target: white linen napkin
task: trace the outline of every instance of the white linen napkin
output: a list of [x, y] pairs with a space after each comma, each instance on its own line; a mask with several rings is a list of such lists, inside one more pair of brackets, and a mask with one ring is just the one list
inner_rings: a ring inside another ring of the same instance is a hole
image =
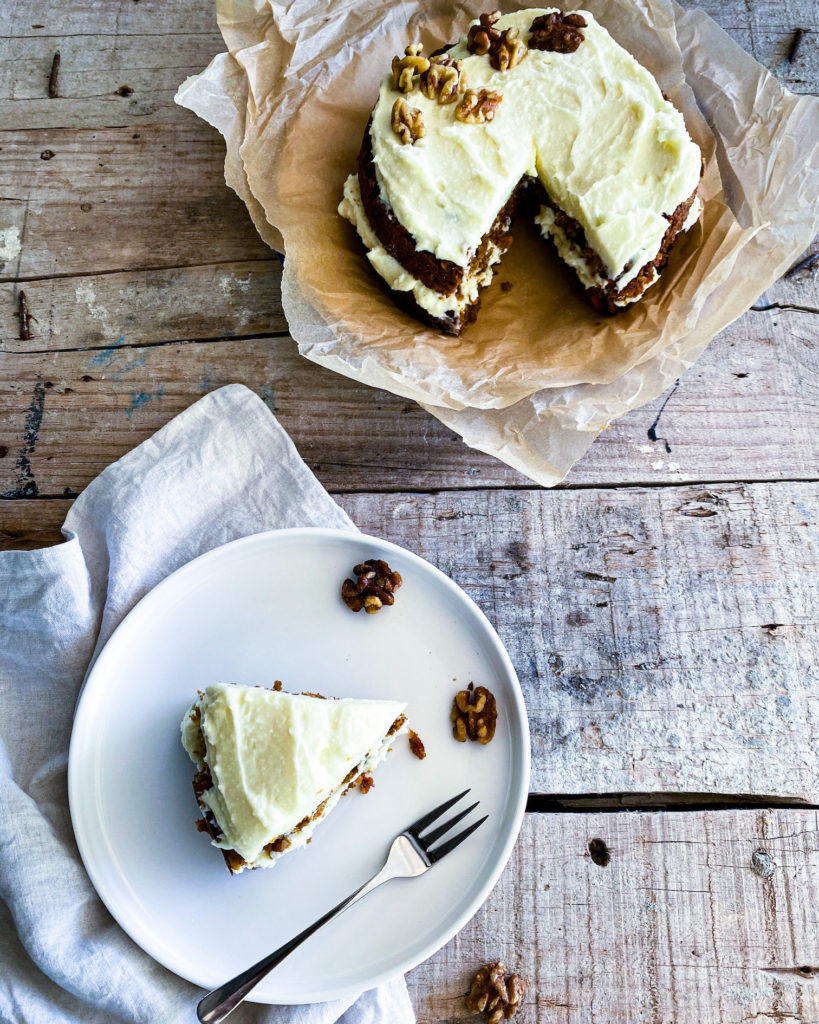
[[[286, 434], [260, 399], [242, 385], [229, 385], [206, 396], [94, 480], [77, 499], [64, 521], [65, 543], [42, 550], [0, 552], [0, 1021], [4, 1024], [143, 1022], [153, 1024], [191, 1024], [201, 991], [154, 963], [115, 923], [95, 893], [79, 858], [69, 818], [66, 778], [67, 756], [75, 703], [90, 662], [116, 626], [137, 601], [169, 573], [204, 552], [236, 538], [271, 529], [298, 526], [356, 528], [308, 470]], [[230, 1019], [238, 1024], [409, 1024], [415, 1021], [404, 981], [399, 979], [353, 999], [295, 1007], [242, 1006]]]

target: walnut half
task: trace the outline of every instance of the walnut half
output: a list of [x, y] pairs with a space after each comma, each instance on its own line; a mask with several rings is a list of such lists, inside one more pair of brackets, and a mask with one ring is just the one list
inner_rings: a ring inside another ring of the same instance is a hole
[[479, 742], [483, 745], [487, 744], [494, 738], [498, 713], [496, 700], [492, 693], [484, 686], [475, 687], [471, 682], [467, 689], [459, 691], [454, 698], [450, 718], [453, 724], [453, 736], [460, 742], [464, 742], [468, 739]]
[[519, 37], [519, 30], [515, 28], [508, 28], [503, 32], [499, 41], [490, 51], [490, 64], [495, 70], [505, 71], [511, 69], [521, 62], [528, 52], [527, 47]]
[[428, 99], [435, 100], [442, 105], [446, 105], [456, 101], [461, 90], [464, 86], [465, 80], [462, 61], [442, 56], [435, 56], [430, 59], [430, 66], [420, 79], [421, 90]]
[[497, 1024], [512, 1017], [520, 1007], [526, 988], [526, 983], [520, 975], [508, 973], [507, 967], [501, 961], [482, 966], [473, 978], [466, 1000], [466, 1008], [473, 1013], [483, 1013], [488, 1024]]
[[393, 571], [385, 561], [378, 559], [370, 559], [356, 566], [352, 569], [358, 580], [345, 579], [341, 588], [342, 599], [352, 611], [357, 612], [363, 610], [370, 615], [376, 613], [385, 605], [394, 605], [394, 592], [401, 587], [403, 580], [399, 572]]
[[401, 57], [395, 56], [392, 61], [393, 83], [393, 88], [404, 93], [408, 93], [414, 90], [419, 81], [419, 77], [428, 70], [430, 63], [428, 59], [422, 56], [422, 44], [411, 44], [405, 48], [405, 55]]
[[391, 127], [403, 145], [409, 144], [414, 145], [424, 134], [424, 127], [420, 110], [416, 108], [410, 108], [405, 99], [399, 98], [394, 103], [391, 114]]
[[497, 92], [491, 92], [484, 88], [477, 90], [467, 89], [461, 101], [455, 109], [455, 118], [459, 121], [469, 124], [477, 124], [491, 122], [502, 99], [502, 94]]
[[489, 52], [494, 44], [500, 40], [501, 34], [499, 30], [494, 27], [500, 16], [499, 10], [481, 14], [478, 23], [470, 26], [467, 36], [467, 48], [470, 53], [477, 55], [483, 55]]
[[584, 40], [584, 35], [580, 30], [588, 25], [580, 13], [566, 14], [560, 11], [555, 11], [549, 14], [539, 16], [532, 22], [529, 48], [568, 54], [576, 51]]

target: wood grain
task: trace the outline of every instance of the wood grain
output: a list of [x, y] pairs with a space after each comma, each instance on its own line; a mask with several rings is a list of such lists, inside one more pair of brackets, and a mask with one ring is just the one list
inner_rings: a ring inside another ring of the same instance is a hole
[[181, 124], [153, 124], [120, 128], [10, 131], [2, 133], [2, 161], [0, 165], [0, 216], [4, 229], [14, 228], [20, 252], [0, 269], [0, 281], [179, 266], [270, 258], [270, 251], [255, 231], [242, 203], [225, 185], [223, 175], [224, 145], [215, 131], [192, 117]]
[[[532, 486], [526, 478], [490, 457], [465, 447], [460, 439], [410, 401], [353, 382], [300, 358], [289, 336], [230, 339], [230, 334], [251, 335], [283, 326], [277, 289], [278, 269], [268, 261], [26, 283], [26, 294], [36, 322], [30, 342], [17, 340], [14, 285], [0, 286], [0, 335], [7, 346], [31, 348], [35, 354], [0, 354], [0, 443], [7, 456], [0, 459], [0, 494], [20, 495], [20, 452], [27, 447], [32, 403], [43, 387], [43, 410], [28, 460], [38, 495], [76, 494], [99, 472], [210, 389], [236, 380], [247, 384], [266, 399], [323, 485], [335, 491]], [[815, 317], [800, 311], [751, 312], [719, 336], [673, 392], [621, 419], [604, 431], [568, 478], [567, 486], [759, 479], [807, 479], [819, 476], [819, 350], [815, 345]], [[229, 339], [199, 343], [152, 344], [170, 336]], [[84, 351], [59, 351], [72, 343]]]
[[[528, 815], [509, 866], [483, 908], [455, 939], [407, 977], [420, 1024], [443, 1024], [470, 1019], [461, 1000], [473, 972], [484, 962], [500, 959], [529, 979], [529, 990], [518, 1020], [523, 1024], [812, 1024], [819, 1019], [819, 911], [813, 895], [819, 887], [819, 820], [815, 811], [725, 811], [702, 813], [559, 815]], [[611, 857], [605, 868], [591, 861], [588, 843], [602, 838]], [[757, 872], [774, 867], [767, 879]]]
[[[225, 46], [213, 20], [208, 32], [192, 30], [166, 34], [125, 32], [101, 34], [51, 34], [46, 30], [31, 30], [29, 35], [0, 38], [0, 122], [4, 129], [83, 128], [116, 125], [142, 125], [147, 123], [190, 122], [190, 114], [172, 102], [177, 88], [187, 76], [197, 73]], [[49, 71], [55, 50], [61, 53], [57, 98], [49, 98], [47, 90]], [[188, 5], [208, 11], [208, 4]], [[37, 23], [37, 12], [31, 11], [32, 23]]]
[[[819, 691], [815, 655], [819, 638], [819, 532], [817, 526], [819, 483], [743, 484], [696, 487], [581, 489], [570, 491], [490, 491], [431, 494], [341, 494], [338, 500], [362, 529], [413, 549], [444, 570], [477, 602], [497, 628], [518, 671], [529, 714], [533, 752], [531, 790], [546, 794], [637, 793], [741, 794], [819, 802]], [[19, 531], [29, 502], [0, 502], [0, 533]], [[50, 506], [49, 531], [58, 523], [53, 501]]]

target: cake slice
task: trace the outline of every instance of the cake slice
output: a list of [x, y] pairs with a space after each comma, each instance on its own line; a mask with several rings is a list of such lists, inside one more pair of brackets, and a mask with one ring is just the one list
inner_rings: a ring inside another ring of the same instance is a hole
[[406, 705], [388, 700], [327, 699], [315, 694], [292, 694], [276, 689], [230, 684], [213, 684], [202, 692], [181, 720], [182, 743], [198, 770], [192, 785], [203, 816], [196, 826], [209, 834], [221, 852], [232, 874], [248, 868], [270, 867], [286, 852], [307, 843], [319, 821], [333, 809], [342, 795], [355, 786], [386, 757], [395, 736], [408, 728], [403, 712]]

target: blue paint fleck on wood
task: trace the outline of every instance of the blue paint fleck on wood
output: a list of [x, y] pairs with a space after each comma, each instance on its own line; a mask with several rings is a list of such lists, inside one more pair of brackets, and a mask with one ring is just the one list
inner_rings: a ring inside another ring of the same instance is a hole
[[126, 415], [130, 418], [138, 411], [151, 401], [162, 397], [164, 393], [164, 385], [160, 385], [159, 389], [154, 393], [150, 394], [143, 391], [131, 394], [130, 406], [126, 410]]
[[125, 342], [126, 338], [125, 334], [121, 334], [117, 339], [112, 346], [103, 349], [89, 358], [88, 364], [97, 367], [110, 365], [118, 356], [118, 350]]

